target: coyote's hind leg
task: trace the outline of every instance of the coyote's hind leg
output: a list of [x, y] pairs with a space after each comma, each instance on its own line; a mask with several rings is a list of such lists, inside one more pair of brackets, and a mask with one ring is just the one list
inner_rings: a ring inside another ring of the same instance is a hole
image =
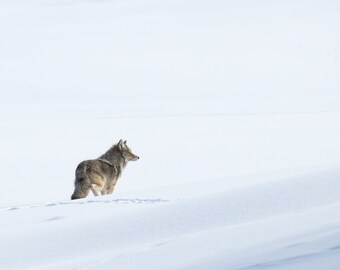
[[100, 196], [101, 194], [101, 188], [97, 185], [96, 184], [92, 184], [90, 187], [95, 197], [96, 196]]

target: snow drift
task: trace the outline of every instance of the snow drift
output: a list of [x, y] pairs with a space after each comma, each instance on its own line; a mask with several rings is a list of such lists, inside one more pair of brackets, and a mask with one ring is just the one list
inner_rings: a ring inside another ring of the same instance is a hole
[[[340, 234], [340, 155], [339, 31], [338, 1], [286, 1], [282, 3], [270, 1], [183, 1], [35, 0], [0, 0], [0, 128], [0, 163], [1, 179], [0, 200], [0, 269], [7, 269], [221, 269], [289, 269], [333, 270], [339, 268]], [[69, 201], [72, 192], [75, 167], [80, 161], [98, 157], [120, 138], [127, 139], [131, 148], [142, 157], [138, 162], [128, 165], [112, 196], [94, 197], [76, 201]]]

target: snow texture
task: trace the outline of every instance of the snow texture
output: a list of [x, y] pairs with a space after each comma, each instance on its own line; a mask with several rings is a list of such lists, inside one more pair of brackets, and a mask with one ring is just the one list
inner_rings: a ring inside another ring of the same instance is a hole
[[[0, 194], [0, 269], [60, 270], [158, 269], [299, 270], [339, 270], [340, 266], [340, 112], [339, 72], [340, 68], [339, 2], [315, 0], [260, 1], [126, 0], [0, 0], [0, 146], [0, 171], [2, 176]], [[121, 138], [127, 140], [130, 147], [142, 159], [128, 164], [113, 194], [71, 201], [75, 168], [81, 160], [97, 158]]]

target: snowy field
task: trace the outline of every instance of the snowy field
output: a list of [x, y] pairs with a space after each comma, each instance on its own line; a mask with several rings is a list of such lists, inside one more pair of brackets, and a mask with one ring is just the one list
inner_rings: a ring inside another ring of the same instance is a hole
[[[299, 270], [340, 270], [340, 1], [305, 0], [270, 1], [134, 0], [0, 0], [0, 171], [2, 175], [0, 194], [0, 269], [60, 270], [158, 269]], [[81, 160], [97, 158], [121, 138], [127, 139], [128, 144], [141, 159], [128, 165], [112, 195], [71, 201], [75, 168]]]

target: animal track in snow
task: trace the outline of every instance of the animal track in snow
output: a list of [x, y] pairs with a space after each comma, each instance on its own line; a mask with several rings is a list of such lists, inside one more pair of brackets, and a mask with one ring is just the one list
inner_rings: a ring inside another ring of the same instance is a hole
[[17, 205], [8, 207], [0, 208], [0, 212], [20, 210], [23, 209], [41, 207], [51, 207], [63, 205], [85, 204], [109, 203], [120, 204], [151, 204], [169, 202], [169, 200], [159, 199], [161, 198], [153, 199], [141, 199], [135, 198], [137, 199], [111, 199], [101, 200], [103, 199], [97, 200], [94, 199], [90, 200], [78, 200], [74, 201], [56, 202], [51, 202], [41, 203], [22, 205]]

